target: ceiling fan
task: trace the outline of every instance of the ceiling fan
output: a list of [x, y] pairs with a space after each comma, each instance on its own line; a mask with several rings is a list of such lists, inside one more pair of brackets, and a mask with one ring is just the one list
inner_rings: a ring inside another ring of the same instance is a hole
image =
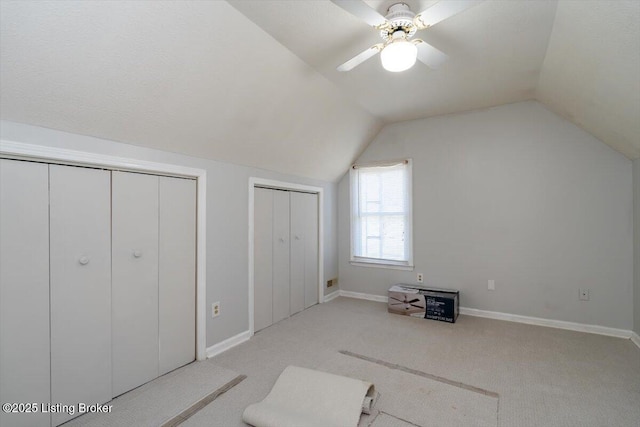
[[387, 15], [383, 16], [369, 6], [362, 0], [330, 0], [335, 4], [359, 18], [379, 31], [383, 41], [369, 48], [337, 67], [338, 71], [344, 72], [349, 71], [380, 52], [382, 65], [386, 70], [394, 72], [404, 71], [410, 68], [419, 60], [431, 68], [435, 69], [448, 59], [447, 55], [424, 41], [420, 39], [412, 39], [416, 32], [430, 27], [479, 3], [484, 0], [443, 0], [416, 15], [407, 4], [401, 2], [393, 4], [388, 8]]

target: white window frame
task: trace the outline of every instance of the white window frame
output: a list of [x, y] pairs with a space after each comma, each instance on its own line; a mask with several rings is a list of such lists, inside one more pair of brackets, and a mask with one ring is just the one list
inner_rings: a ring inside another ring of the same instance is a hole
[[[413, 203], [412, 180], [412, 158], [392, 161], [375, 162], [353, 165], [350, 169], [350, 263], [355, 266], [370, 267], [404, 270], [414, 270], [413, 255]], [[407, 257], [407, 261], [402, 261], [374, 258], [363, 257], [355, 255], [355, 241], [356, 235], [355, 230], [358, 214], [358, 210], [359, 190], [357, 169], [367, 167], [381, 167], [397, 165], [404, 162], [407, 166], [407, 194], [408, 196], [405, 229], [405, 249]]]

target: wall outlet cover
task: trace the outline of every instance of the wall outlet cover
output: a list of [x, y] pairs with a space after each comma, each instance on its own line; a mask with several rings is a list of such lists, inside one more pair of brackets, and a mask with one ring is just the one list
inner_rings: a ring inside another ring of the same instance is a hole
[[216, 302], [212, 303], [212, 318], [214, 318], [220, 315], [220, 302]]

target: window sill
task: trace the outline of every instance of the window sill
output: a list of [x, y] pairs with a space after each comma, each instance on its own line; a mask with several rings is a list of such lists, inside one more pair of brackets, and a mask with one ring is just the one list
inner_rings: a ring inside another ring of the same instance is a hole
[[387, 269], [398, 270], [411, 271], [415, 270], [413, 265], [409, 265], [389, 264], [378, 262], [350, 261], [350, 264], [354, 266], [365, 267], [369, 267]]

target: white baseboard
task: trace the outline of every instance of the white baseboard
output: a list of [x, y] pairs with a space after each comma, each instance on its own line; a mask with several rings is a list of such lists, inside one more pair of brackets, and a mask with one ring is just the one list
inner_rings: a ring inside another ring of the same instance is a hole
[[630, 339], [639, 349], [640, 347], [640, 337], [637, 333], [633, 332], [632, 331]]
[[368, 300], [378, 302], [388, 302], [388, 297], [363, 293], [354, 292], [342, 290], [339, 290], [340, 297], [341, 296], [358, 299]]
[[[541, 326], [550, 327], [616, 337], [630, 339], [640, 348], [640, 337], [632, 331], [601, 326], [533, 317], [477, 309], [460, 307], [460, 314], [471, 316], [487, 318]], [[341, 290], [339, 290], [340, 296], [382, 302], [387, 302], [389, 297]]]
[[[471, 316], [488, 318], [498, 320], [509, 321], [540, 326], [550, 327], [629, 339], [640, 349], [640, 336], [635, 332], [626, 330], [599, 326], [525, 316], [468, 308], [464, 307], [460, 307], [460, 314]], [[248, 330], [227, 339], [206, 349], [207, 358], [211, 358], [244, 342], [249, 340], [252, 336]], [[387, 302], [389, 297], [341, 290], [337, 290], [325, 296], [324, 302], [328, 302], [340, 296], [351, 298], [360, 299], [378, 302]]]
[[330, 301], [340, 296], [340, 290], [336, 290], [336, 291], [324, 296], [324, 301], [325, 303]]
[[227, 339], [219, 343], [214, 345], [207, 348], [206, 352], [207, 358], [213, 357], [242, 343], [249, 340], [251, 336], [248, 330]]
[[632, 331], [601, 326], [549, 319], [518, 315], [506, 313], [481, 310], [463, 307], [460, 307], [460, 314], [514, 322], [569, 330], [596, 334], [628, 339], [631, 337]]

